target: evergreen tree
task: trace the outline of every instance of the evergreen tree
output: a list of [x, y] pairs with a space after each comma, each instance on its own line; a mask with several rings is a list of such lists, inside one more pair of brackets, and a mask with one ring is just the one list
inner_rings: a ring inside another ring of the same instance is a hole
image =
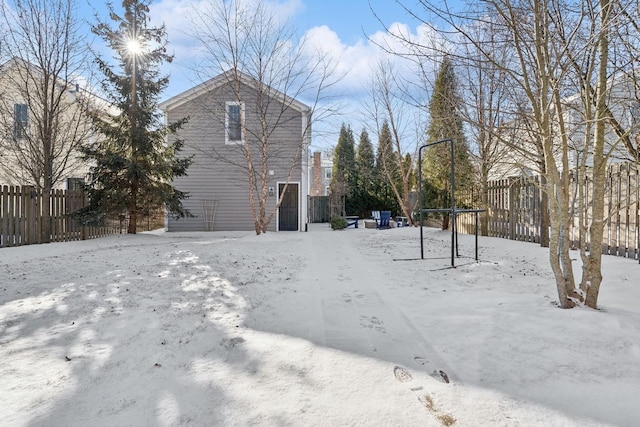
[[[470, 158], [468, 145], [464, 132], [461, 113], [462, 101], [457, 91], [457, 84], [453, 64], [449, 58], [445, 58], [441, 66], [435, 81], [434, 89], [429, 106], [431, 121], [427, 132], [428, 142], [434, 142], [445, 139], [452, 139], [454, 143], [454, 174], [457, 193], [471, 185], [473, 178], [473, 166]], [[451, 162], [450, 145], [445, 143], [429, 147], [424, 153], [423, 174], [425, 207], [436, 208], [450, 207], [450, 168]], [[448, 214], [443, 221], [443, 229], [448, 228]]]
[[332, 177], [330, 184], [331, 200], [335, 207], [332, 216], [342, 215], [355, 209], [353, 197], [357, 179], [356, 177], [355, 158], [355, 144], [352, 130], [349, 126], [343, 123], [340, 132], [338, 142], [334, 150]]
[[388, 123], [386, 120], [382, 125], [379, 137], [376, 164], [377, 189], [378, 203], [381, 209], [399, 212], [400, 208], [393, 189], [393, 184], [400, 185], [402, 179], [400, 175], [396, 158], [398, 154], [394, 152], [391, 131]]
[[166, 32], [164, 26], [156, 28], [147, 27], [150, 0], [123, 0], [124, 17], [116, 14], [112, 5], [108, 4], [111, 18], [116, 25], [115, 29], [105, 22], [91, 28], [93, 32], [104, 39], [114, 52], [122, 74], [99, 56], [95, 61], [105, 77], [101, 84], [110, 104], [118, 110], [115, 115], [89, 108], [94, 127], [100, 135], [99, 141], [84, 150], [85, 157], [94, 164], [90, 173], [89, 194], [91, 203], [80, 214], [85, 221], [94, 221], [115, 215], [129, 214], [128, 233], [136, 233], [136, 218], [164, 205], [170, 213], [178, 217], [190, 215], [181, 202], [188, 195], [171, 186], [172, 178], [185, 175], [192, 159], [178, 158], [183, 142], [179, 140], [170, 144], [166, 143], [166, 136], [173, 133], [185, 123], [186, 119], [164, 126], [158, 108], [158, 96], [168, 85], [168, 77], [160, 75], [159, 68], [163, 62], [171, 62], [172, 56], [166, 54]]
[[376, 209], [375, 184], [375, 153], [367, 131], [363, 129], [361, 133], [356, 151], [356, 162], [355, 160], [357, 179], [356, 188], [358, 212], [366, 216], [367, 212]]
[[417, 187], [417, 173], [414, 167], [413, 159], [409, 153], [406, 153], [403, 160], [404, 167], [410, 171], [408, 180], [410, 189], [415, 190]]

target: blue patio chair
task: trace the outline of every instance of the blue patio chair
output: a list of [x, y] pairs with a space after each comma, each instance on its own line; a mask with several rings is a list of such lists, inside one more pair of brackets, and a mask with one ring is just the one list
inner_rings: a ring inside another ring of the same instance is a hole
[[380, 211], [380, 219], [379, 219], [377, 228], [380, 229], [385, 229], [390, 228], [390, 224], [391, 212], [389, 211]]

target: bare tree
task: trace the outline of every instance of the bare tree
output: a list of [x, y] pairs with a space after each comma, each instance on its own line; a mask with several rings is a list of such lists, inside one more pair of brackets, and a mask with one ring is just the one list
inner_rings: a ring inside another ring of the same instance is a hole
[[0, 4], [0, 20], [3, 26], [12, 30], [5, 32], [0, 42], [4, 53], [9, 59], [2, 67], [2, 93], [0, 97], [0, 143], [3, 159], [1, 163], [4, 175], [14, 177], [19, 183], [32, 185], [43, 195], [41, 241], [50, 242], [49, 195], [52, 189], [66, 177], [80, 173], [81, 165], [77, 149], [79, 145], [86, 141], [90, 133], [90, 124], [76, 100], [81, 90], [74, 82], [84, 70], [85, 51], [74, 16], [74, 4], [72, 0], [16, 0]]
[[[582, 215], [580, 226], [586, 236], [588, 232], [590, 244], [588, 250], [583, 241], [581, 247], [582, 269], [582, 278], [580, 284], [581, 295], [588, 306], [596, 308], [602, 278], [601, 265], [605, 210], [606, 170], [613, 148], [620, 139], [611, 145], [607, 137], [607, 126], [613, 124], [614, 133], [620, 137], [619, 127], [615, 126], [616, 119], [611, 110], [610, 49], [612, 34], [616, 20], [614, 16], [614, 2], [610, 0], [600, 0], [582, 7], [580, 17], [586, 23], [581, 45], [582, 49], [567, 49], [575, 74], [576, 80], [579, 84], [585, 122], [584, 143], [584, 153], [591, 153], [593, 183], [591, 191], [591, 217], [587, 218], [585, 213], [587, 209], [586, 203], [582, 202], [581, 211]], [[585, 160], [582, 161], [580, 178], [584, 180]], [[560, 22], [559, 14], [555, 14], [556, 20]], [[575, 55], [576, 51], [583, 55]]]
[[514, 116], [510, 111], [511, 103], [509, 86], [505, 84], [506, 74], [496, 63], [506, 64], [510, 52], [498, 44], [499, 36], [490, 19], [470, 29], [475, 39], [489, 50], [495, 51], [494, 61], [488, 61], [472, 43], [461, 43], [459, 54], [451, 57], [457, 64], [458, 75], [464, 106], [462, 114], [470, 135], [469, 141], [472, 154], [476, 156], [477, 174], [477, 185], [479, 189], [480, 207], [488, 211], [481, 216], [480, 233], [488, 236], [489, 207], [488, 203], [489, 181], [492, 173], [504, 160], [510, 150], [523, 148], [516, 140], [517, 133], [509, 124], [514, 122]]
[[[307, 40], [303, 39], [298, 40], [290, 26], [277, 17], [263, 0], [251, 1], [236, 1], [211, 0], [199, 4], [193, 18], [192, 36], [199, 41], [204, 50], [204, 63], [199, 65], [198, 74], [203, 81], [217, 74], [223, 73], [239, 104], [245, 102], [243, 88], [248, 83], [254, 88], [255, 94], [252, 101], [256, 105], [254, 113], [258, 118], [258, 126], [250, 126], [240, 117], [244, 159], [240, 163], [215, 148], [208, 154], [218, 161], [243, 170], [246, 174], [249, 193], [249, 202], [257, 234], [265, 233], [283, 198], [283, 192], [272, 210], [268, 211], [269, 165], [275, 159], [286, 162], [287, 175], [285, 189], [294, 170], [300, 167], [311, 135], [311, 124], [331, 113], [320, 106], [325, 91], [336, 81], [332, 79], [332, 67], [327, 58], [319, 51], [313, 51]], [[277, 129], [285, 123], [290, 109], [301, 99], [309, 106], [305, 127], [294, 151], [285, 151], [285, 147], [276, 140]], [[224, 109], [209, 109], [210, 119], [223, 125], [225, 121]]]
[[[570, 207], [569, 180], [570, 175], [567, 135], [564, 128], [563, 105], [561, 101], [561, 86], [567, 72], [567, 67], [560, 53], [565, 49], [554, 36], [554, 27], [549, 14], [551, 2], [534, 0], [529, 3], [516, 4], [506, 0], [491, 3], [487, 12], [498, 17], [498, 24], [502, 26], [503, 42], [512, 48], [514, 59], [513, 64], [502, 69], [509, 75], [509, 82], [515, 83], [528, 102], [524, 118], [517, 117], [517, 120], [528, 124], [533, 136], [530, 140], [541, 149], [540, 163], [545, 168], [541, 171], [545, 179], [542, 189], [549, 197], [550, 228], [549, 241], [549, 257], [552, 270], [555, 276], [559, 302], [562, 307], [572, 307], [577, 299], [574, 276], [570, 255], [569, 228], [570, 222], [569, 213]], [[495, 63], [493, 53], [483, 49], [484, 55]]]
[[616, 79], [625, 86], [619, 96], [610, 98], [612, 104], [622, 104], [627, 107], [625, 113], [616, 115], [613, 111], [616, 107], [610, 109], [609, 123], [615, 133], [621, 141], [624, 148], [622, 155], [628, 155], [627, 159], [640, 165], [640, 106], [640, 2], [636, 0], [618, 0], [613, 2], [614, 12], [612, 18], [615, 22], [612, 28], [610, 50], [610, 63], [615, 71]]
[[[404, 216], [408, 218], [409, 223], [413, 226], [413, 212], [417, 203], [417, 197], [412, 197], [415, 162], [418, 147], [424, 133], [424, 119], [425, 109], [416, 104], [415, 92], [411, 95], [407, 83], [402, 81], [389, 61], [381, 61], [376, 65], [370, 86], [370, 94], [367, 103], [362, 106], [376, 125], [378, 134], [382, 135], [385, 125], [388, 129], [392, 153], [380, 156], [382, 162], [381, 169], [394, 194]], [[406, 162], [406, 153], [415, 161]]]
[[[425, 11], [443, 20], [454, 29], [456, 40], [463, 40], [479, 52], [482, 58], [500, 69], [505, 77], [505, 83], [513, 88], [512, 101], [516, 134], [522, 137], [524, 144], [530, 146], [536, 164], [541, 165], [542, 189], [549, 198], [549, 256], [556, 283], [560, 306], [567, 308], [583, 302], [595, 309], [601, 280], [600, 245], [602, 238], [605, 183], [604, 174], [609, 154], [606, 125], [611, 123], [612, 114], [608, 104], [610, 92], [609, 74], [610, 68], [609, 46], [613, 24], [613, 2], [608, 0], [572, 3], [553, 0], [532, 0], [521, 2], [506, 0], [484, 2], [479, 9], [454, 12], [448, 5], [438, 6], [426, 1], [419, 1]], [[569, 191], [574, 143], [570, 136], [576, 131], [567, 126], [571, 111], [567, 104], [567, 95], [580, 89], [576, 82], [588, 83], [590, 89], [580, 91], [583, 107], [588, 106], [582, 131], [586, 144], [592, 144], [592, 149], [586, 150], [593, 165], [592, 209], [588, 227], [591, 243], [588, 256], [583, 258], [583, 278], [581, 287], [576, 287], [570, 253], [570, 239], [572, 196]], [[496, 45], [486, 45], [469, 30], [477, 24], [492, 21], [499, 37], [498, 42], [502, 49], [495, 49]], [[588, 52], [578, 67], [571, 60], [580, 52]], [[510, 61], [504, 62], [500, 55], [505, 51], [510, 51]], [[586, 67], [593, 71], [584, 78], [576, 79], [576, 74], [585, 74]]]

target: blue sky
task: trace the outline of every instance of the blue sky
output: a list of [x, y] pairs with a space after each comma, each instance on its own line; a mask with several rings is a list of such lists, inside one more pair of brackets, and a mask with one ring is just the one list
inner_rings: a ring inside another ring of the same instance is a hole
[[[411, 23], [415, 25], [414, 20], [408, 16], [404, 9], [393, 0], [308, 0], [300, 2], [304, 5], [302, 12], [294, 17], [294, 21], [301, 29], [309, 29], [316, 26], [326, 25], [337, 34], [342, 42], [350, 45], [364, 40], [365, 36], [372, 34], [383, 29], [381, 24], [372, 13], [372, 9], [381, 20], [387, 25], [394, 22]], [[412, 4], [409, 0], [406, 4]]]
[[[328, 51], [340, 70], [346, 74], [336, 89], [343, 93], [348, 106], [345, 110], [345, 116], [336, 118], [324, 127], [335, 128], [335, 134], [322, 132], [322, 136], [314, 137], [314, 145], [321, 147], [333, 146], [336, 142], [341, 121], [350, 124], [357, 135], [363, 127], [369, 127], [364, 122], [354, 95], [363, 93], [370, 79], [372, 66], [379, 59], [388, 57], [368, 39], [383, 40], [390, 39], [383, 26], [399, 25], [411, 35], [420, 35], [418, 24], [395, 0], [266, 0], [278, 13], [287, 16], [299, 35], [306, 34]], [[189, 24], [186, 19], [187, 11], [191, 2], [182, 0], [158, 0], [151, 3], [149, 15], [153, 24], [165, 23], [171, 50], [175, 55], [173, 63], [166, 68], [170, 76], [170, 83], [160, 100], [174, 96], [199, 83], [190, 70], [194, 60], [189, 44], [193, 42], [184, 31]], [[90, 1], [82, 6], [81, 14], [94, 23], [93, 13], [97, 12], [105, 22], [109, 22], [107, 10], [102, 2], [99, 6]], [[121, 12], [121, 0], [113, 0], [115, 11]], [[373, 15], [372, 8], [384, 25]], [[412, 0], [406, 0], [404, 4], [413, 4]], [[101, 44], [101, 39], [94, 42]], [[398, 58], [389, 58], [394, 61]]]

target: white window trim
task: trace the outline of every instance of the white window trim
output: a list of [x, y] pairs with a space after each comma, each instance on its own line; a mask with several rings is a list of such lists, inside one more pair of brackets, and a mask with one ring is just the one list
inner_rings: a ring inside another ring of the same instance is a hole
[[[245, 115], [245, 107], [244, 102], [232, 101], [226, 101], [225, 104], [225, 108], [224, 112], [225, 116], [225, 126], [224, 130], [225, 136], [225, 145], [236, 145], [244, 143], [244, 136], [243, 127]], [[231, 106], [240, 106], [241, 133], [241, 140], [230, 140], [228, 131], [229, 127], [229, 120], [228, 107]]]
[[[28, 132], [29, 126], [29, 111], [28, 104], [21, 102], [14, 102], [14, 108], [13, 119], [14, 121], [13, 136], [15, 140], [22, 140], [26, 138]], [[17, 108], [20, 107], [24, 107], [26, 116], [25, 114], [24, 120], [19, 120]]]

